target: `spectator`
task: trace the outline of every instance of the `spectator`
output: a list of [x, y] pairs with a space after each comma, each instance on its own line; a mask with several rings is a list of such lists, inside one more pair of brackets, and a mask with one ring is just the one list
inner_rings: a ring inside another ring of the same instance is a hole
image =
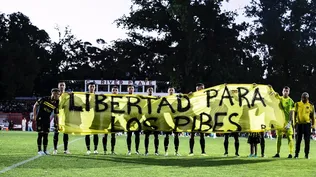
[[22, 122], [22, 131], [26, 131], [26, 121], [25, 117], [23, 117]]
[[33, 124], [31, 118], [28, 122], [28, 131], [33, 131], [33, 127], [32, 129]]
[[7, 101], [4, 100], [0, 101], [0, 112], [4, 112], [7, 113], [11, 112], [18, 113], [28, 112], [32, 112], [32, 108], [35, 102], [34, 100], [13, 100]]
[[14, 124], [12, 120], [9, 122], [9, 128], [8, 126], [9, 130], [13, 130]]

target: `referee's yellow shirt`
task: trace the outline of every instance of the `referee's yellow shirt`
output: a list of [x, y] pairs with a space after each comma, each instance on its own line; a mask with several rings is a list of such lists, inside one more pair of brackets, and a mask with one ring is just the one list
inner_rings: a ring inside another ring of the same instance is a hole
[[308, 102], [304, 103], [301, 101], [296, 103], [295, 104], [296, 120], [296, 124], [304, 124], [311, 123], [311, 119], [314, 119], [314, 106], [310, 103]]

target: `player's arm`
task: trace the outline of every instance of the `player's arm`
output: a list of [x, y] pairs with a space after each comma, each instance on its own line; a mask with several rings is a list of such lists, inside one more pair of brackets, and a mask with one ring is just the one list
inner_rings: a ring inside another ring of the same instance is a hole
[[40, 99], [37, 101], [36, 102], [33, 107], [33, 117], [34, 121], [36, 121], [37, 115], [37, 111], [39, 107], [41, 102], [42, 102], [42, 99]]
[[313, 104], [312, 106], [312, 110], [310, 114], [311, 123], [313, 124], [311, 124], [314, 129], [315, 127], [315, 109]]
[[296, 107], [294, 102], [291, 98], [290, 107], [289, 117], [290, 115], [289, 120], [289, 122], [292, 124], [295, 117], [295, 109]]
[[54, 127], [58, 129], [59, 127], [59, 121], [58, 117], [59, 111], [59, 103], [61, 102], [57, 101], [57, 103], [55, 105], [55, 109], [53, 110], [54, 116]]
[[58, 126], [58, 121], [59, 107], [59, 101], [57, 101], [56, 106], [54, 110], [54, 119]]
[[295, 114], [294, 110], [290, 110], [289, 115], [289, 119], [287, 124], [285, 128], [288, 129], [292, 126], [290, 125], [294, 126], [293, 121], [294, 117], [293, 117]]
[[281, 97], [278, 93], [274, 91], [272, 86], [269, 84], [268, 86], [270, 90], [270, 93], [268, 94], [273, 95], [278, 99], [281, 99]]
[[55, 128], [57, 128], [58, 130], [59, 125], [58, 114], [55, 114], [54, 112], [54, 124]]
[[295, 124], [296, 123], [298, 122], [297, 118], [298, 120], [298, 103], [295, 103], [294, 106], [294, 110], [293, 112], [294, 116], [294, 120], [293, 118]]

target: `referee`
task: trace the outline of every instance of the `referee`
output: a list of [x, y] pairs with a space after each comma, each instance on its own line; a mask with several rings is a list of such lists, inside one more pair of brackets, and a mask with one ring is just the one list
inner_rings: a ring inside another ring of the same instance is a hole
[[311, 122], [313, 126], [314, 124], [314, 111], [315, 113], [314, 107], [309, 101], [309, 94], [306, 92], [304, 92], [301, 97], [301, 101], [296, 103], [295, 104], [295, 112], [296, 132], [297, 132], [296, 143], [295, 158], [299, 158], [300, 147], [303, 135], [304, 133], [305, 151], [305, 159], [309, 159], [310, 144], [311, 128]]

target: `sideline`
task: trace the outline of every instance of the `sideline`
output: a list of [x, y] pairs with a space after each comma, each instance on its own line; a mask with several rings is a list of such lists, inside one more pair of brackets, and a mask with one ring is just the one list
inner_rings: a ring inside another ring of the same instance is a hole
[[[39, 155], [35, 156], [26, 160], [20, 162], [12, 165], [12, 166], [7, 167], [0, 171], [0, 174], [4, 173], [13, 169], [24, 164], [25, 164], [38, 158], [43, 156], [45, 155]], [[70, 144], [83, 138], [81, 137], [79, 138], [78, 138], [69, 142], [68, 144]], [[59, 144], [61, 145], [57, 146], [58, 148], [63, 146], [63, 144]], [[54, 149], [52, 148], [48, 151], [52, 151]]]

